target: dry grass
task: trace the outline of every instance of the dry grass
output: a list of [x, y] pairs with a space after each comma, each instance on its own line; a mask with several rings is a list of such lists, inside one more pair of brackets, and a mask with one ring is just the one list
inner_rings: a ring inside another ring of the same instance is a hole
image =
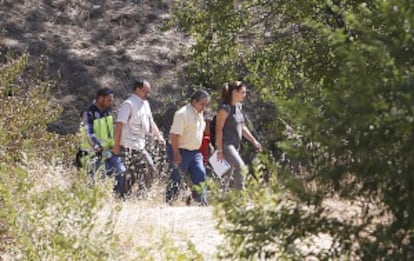
[[155, 251], [160, 247], [159, 244], [162, 240], [165, 237], [174, 241], [175, 245], [179, 248], [185, 249], [188, 242], [194, 244], [198, 252], [207, 260], [212, 260], [216, 251], [216, 247], [221, 243], [222, 237], [215, 228], [216, 223], [213, 215], [213, 211], [212, 207], [186, 206], [184, 202], [180, 201], [171, 206], [163, 202], [164, 189], [162, 185], [158, 184], [152, 188], [149, 199], [145, 200], [130, 199], [125, 201], [115, 199], [103, 208], [101, 213], [102, 217], [109, 215], [111, 209], [118, 206], [120, 210], [115, 218], [115, 232], [121, 237], [121, 244], [125, 249], [133, 257], [136, 249], [142, 247], [151, 249]]
[[[112, 197], [107, 201], [99, 213], [98, 219], [103, 228], [108, 219], [112, 217], [114, 222], [113, 224], [114, 232], [119, 235], [121, 245], [124, 252], [134, 260], [137, 254], [137, 249], [150, 249], [155, 258], [162, 253], [157, 252], [164, 237], [174, 241], [174, 245], [179, 249], [185, 250], [189, 241], [195, 245], [196, 250], [202, 255], [205, 260], [214, 260], [214, 255], [216, 251], [216, 247], [222, 242], [222, 237], [215, 227], [216, 223], [211, 206], [207, 207], [187, 206], [183, 198], [173, 204], [175, 205], [169, 205], [164, 202], [165, 189], [165, 185], [161, 182], [156, 184], [151, 188], [148, 199], [142, 200], [131, 198], [126, 200], [122, 200]], [[31, 162], [29, 168], [31, 177], [36, 180], [36, 184], [34, 188], [34, 192], [40, 192], [57, 186], [63, 189], [68, 187], [76, 176], [67, 173], [71, 171], [60, 166], [50, 166], [36, 162]], [[109, 187], [105, 182], [102, 185]]]
[[[205, 260], [216, 260], [215, 254], [218, 247], [223, 241], [223, 237], [216, 228], [216, 223], [212, 207], [187, 206], [183, 197], [173, 205], [169, 205], [164, 202], [165, 188], [165, 183], [159, 182], [151, 188], [148, 199], [140, 200], [133, 198], [122, 200], [110, 197], [98, 214], [103, 227], [108, 218], [112, 218], [114, 232], [119, 235], [122, 251], [133, 260], [137, 260], [139, 252], [144, 250], [146, 254], [153, 256], [156, 260], [160, 260], [163, 253], [159, 250], [163, 245], [165, 239], [174, 243], [175, 247], [184, 251], [188, 248], [188, 242], [192, 243]], [[38, 163], [30, 163], [31, 176], [37, 180], [35, 188], [36, 193], [57, 186], [64, 188], [73, 181], [74, 176], [68, 175], [68, 170], [58, 166], [49, 166]], [[328, 216], [342, 222], [361, 223], [362, 213], [368, 203], [363, 200], [352, 202], [333, 197], [324, 201], [323, 205]], [[308, 240], [295, 242], [304, 254], [314, 252], [324, 252], [329, 250], [334, 242], [330, 235], [322, 233], [308, 238]], [[370, 206], [370, 211], [377, 211], [374, 206]], [[383, 222], [387, 220], [376, 220], [373, 225], [379, 222]], [[313, 260], [311, 257], [305, 260]]]

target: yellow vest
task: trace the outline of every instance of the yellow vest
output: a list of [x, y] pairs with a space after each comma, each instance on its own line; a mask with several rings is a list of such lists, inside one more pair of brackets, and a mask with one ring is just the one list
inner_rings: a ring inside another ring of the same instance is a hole
[[[110, 115], [105, 117], [94, 120], [93, 125], [93, 129], [96, 137], [99, 141], [104, 150], [112, 148], [114, 144], [114, 132], [113, 117]], [[88, 139], [85, 127], [82, 120], [80, 128], [80, 149], [87, 151], [94, 151]]]

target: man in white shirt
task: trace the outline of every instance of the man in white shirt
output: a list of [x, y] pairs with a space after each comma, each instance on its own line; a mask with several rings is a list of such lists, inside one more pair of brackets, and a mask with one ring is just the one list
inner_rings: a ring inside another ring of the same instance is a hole
[[[155, 170], [152, 158], [145, 148], [147, 138], [156, 138], [162, 144], [166, 144], [153, 118], [149, 102], [147, 100], [149, 94], [151, 90], [151, 86], [147, 80], [139, 80], [134, 83], [132, 95], [122, 103], [119, 109], [115, 127], [115, 132], [114, 136], [115, 144], [113, 150], [113, 154], [118, 154], [122, 151], [125, 152], [124, 159], [125, 164], [127, 167], [127, 171], [131, 172], [140, 164], [141, 156], [146, 160], [152, 174]], [[124, 186], [122, 196], [126, 193], [128, 188]]]
[[206, 173], [203, 161], [203, 157], [199, 149], [201, 145], [206, 124], [203, 116], [203, 112], [207, 106], [209, 101], [209, 94], [203, 90], [198, 90], [192, 94], [190, 103], [179, 109], [175, 112], [172, 125], [170, 131], [169, 143], [167, 145], [167, 155], [171, 164], [172, 171], [169, 184], [167, 188], [166, 197], [166, 201], [169, 202], [176, 199], [179, 191], [179, 187], [182, 177], [181, 175], [189, 172], [194, 187], [193, 194], [193, 199], [202, 205], [206, 205], [207, 201], [205, 187]]

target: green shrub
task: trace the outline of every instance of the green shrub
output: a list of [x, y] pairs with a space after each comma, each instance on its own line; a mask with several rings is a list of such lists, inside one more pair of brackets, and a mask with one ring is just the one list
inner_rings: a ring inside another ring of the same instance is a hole
[[[44, 60], [33, 61], [33, 65], [28, 66], [29, 58], [28, 53], [16, 58], [8, 54], [6, 63], [0, 66], [3, 68], [0, 72], [0, 96], [2, 101], [0, 107], [2, 113], [0, 117], [3, 123], [0, 127], [0, 156], [8, 162], [15, 162], [19, 161], [21, 157], [20, 152], [24, 151], [28, 154], [36, 154], [44, 159], [50, 160], [54, 158], [64, 159], [73, 154], [76, 148], [76, 136], [71, 135], [61, 136], [47, 131], [47, 125], [58, 117], [62, 111], [61, 107], [55, 102], [49, 92], [54, 87], [55, 83], [51, 81], [43, 81], [41, 73]], [[59, 149], [49, 149], [51, 148], [61, 148]]]
[[[277, 188], [267, 188], [263, 191], [247, 190], [245, 200], [230, 199], [230, 204], [223, 202], [223, 217], [234, 229], [225, 230], [230, 239], [229, 258], [253, 259], [257, 257], [285, 257], [302, 260], [304, 255], [325, 259], [343, 258], [369, 260], [411, 260], [414, 255], [414, 210], [412, 202], [414, 182], [413, 175], [413, 91], [413, 20], [414, 2], [402, 0], [342, 1], [253, 1], [195, 1], [179, 1], [180, 8], [176, 15], [179, 26], [194, 37], [195, 43], [191, 50], [199, 71], [208, 80], [216, 81], [215, 72], [220, 76], [236, 70], [236, 66], [229, 66], [224, 62], [235, 59], [230, 54], [238, 53], [243, 66], [237, 67], [262, 95], [263, 99], [274, 104], [286, 127], [286, 137], [277, 145], [285, 152], [293, 167], [279, 170], [279, 181], [289, 191], [280, 201]], [[305, 251], [297, 246], [322, 235], [330, 237], [332, 243], [324, 250]], [[262, 250], [269, 243], [278, 243], [281, 253]], [[214, 67], [198, 61], [204, 59], [215, 62]], [[255, 208], [248, 208], [252, 199]], [[209, 52], [212, 48], [224, 52]], [[273, 135], [280, 135], [275, 127]], [[267, 190], [271, 197], [263, 195]], [[277, 117], [272, 122], [277, 126]]]
[[1, 114], [0, 141], [0, 255], [6, 259], [24, 260], [106, 260], [122, 258], [117, 245], [117, 237], [113, 232], [112, 216], [108, 215], [107, 219], [99, 219], [97, 214], [108, 196], [108, 188], [101, 186], [88, 188], [86, 175], [78, 172], [66, 163], [74, 156], [74, 146], [78, 145], [76, 136], [60, 137], [47, 131], [47, 124], [54, 119], [61, 111], [58, 106], [52, 105], [49, 91], [53, 84], [41, 81], [36, 69], [37, 64], [33, 67], [28, 66], [29, 56], [25, 54], [20, 57], [14, 58], [9, 55], [7, 63], [1, 66], [0, 79]]
[[[66, 175], [69, 170], [49, 169], [43, 173], [36, 174], [28, 170], [29, 165], [20, 167], [2, 167], [0, 192], [2, 196], [1, 201], [2, 208], [0, 218], [5, 225], [4, 236], [6, 240], [2, 242], [2, 248], [6, 256], [21, 260], [39, 260], [43, 259], [64, 260], [68, 259], [81, 260], [102, 260], [115, 259], [117, 250], [115, 244], [117, 237], [113, 233], [113, 226], [110, 221], [98, 220], [98, 212], [102, 207], [104, 200], [102, 188], [88, 188], [84, 183], [85, 177], [67, 177], [66, 184], [60, 184], [53, 175]], [[55, 184], [46, 184], [51, 181], [56, 182]], [[35, 167], [40, 171], [41, 167]]]

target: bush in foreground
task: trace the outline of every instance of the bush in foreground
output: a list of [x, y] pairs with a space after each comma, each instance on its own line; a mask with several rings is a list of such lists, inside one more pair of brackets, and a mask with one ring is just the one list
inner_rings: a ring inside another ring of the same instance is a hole
[[86, 184], [86, 176], [77, 172], [67, 163], [74, 153], [74, 146], [77, 142], [76, 136], [60, 137], [47, 131], [47, 124], [55, 119], [61, 110], [50, 102], [49, 90], [53, 87], [53, 82], [39, 80], [42, 60], [29, 68], [28, 63], [30, 58], [27, 53], [19, 57], [8, 55], [7, 62], [1, 66], [0, 79], [1, 114], [0, 141], [0, 255], [6, 259], [35, 260], [48, 259], [97, 260], [118, 259], [117, 237], [113, 233], [113, 226], [109, 217], [106, 221], [97, 219], [97, 214], [107, 195], [103, 187], [88, 188]]

